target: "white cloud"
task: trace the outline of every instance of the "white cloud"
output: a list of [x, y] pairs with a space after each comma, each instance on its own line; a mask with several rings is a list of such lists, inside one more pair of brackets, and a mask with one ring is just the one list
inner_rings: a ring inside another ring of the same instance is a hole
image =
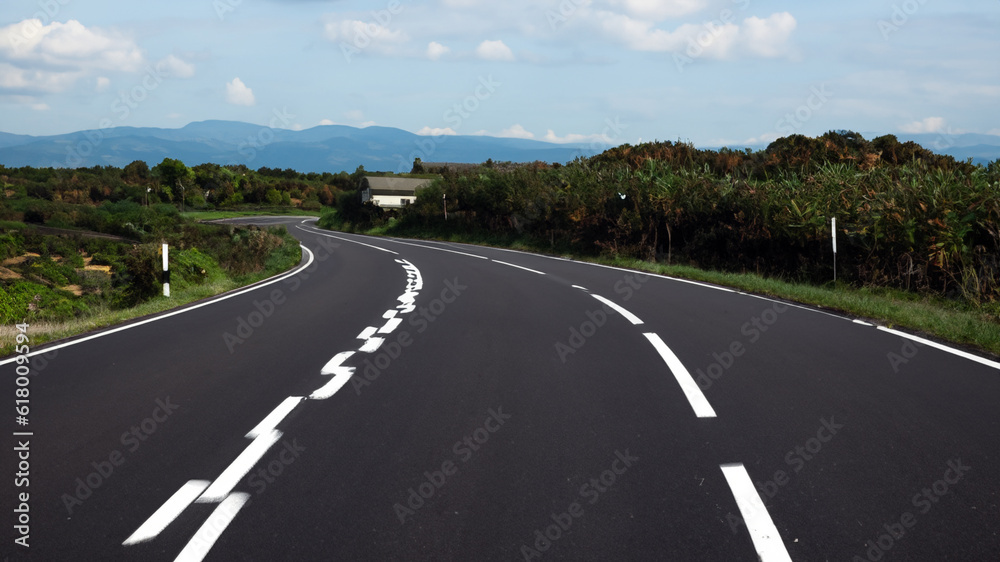
[[762, 57], [771, 58], [780, 57], [789, 53], [788, 41], [792, 33], [797, 28], [797, 23], [794, 17], [788, 12], [774, 13], [766, 19], [751, 17], [744, 20], [742, 33], [744, 46], [751, 52]]
[[359, 122], [364, 120], [364, 113], [360, 110], [354, 109], [356, 110], [351, 110], [344, 113], [345, 118], [346, 118], [350, 121]]
[[431, 60], [438, 60], [442, 56], [450, 52], [450, 48], [439, 43], [434, 41], [432, 41], [428, 44], [426, 53], [427, 57]]
[[256, 102], [252, 89], [248, 87], [237, 77], [230, 82], [226, 84], [226, 101], [231, 104], [236, 105], [253, 106]]
[[631, 15], [656, 21], [691, 14], [705, 9], [708, 3], [704, 0], [612, 0], [610, 5], [623, 7], [625, 11]]
[[141, 49], [131, 40], [97, 28], [88, 28], [77, 21], [55, 22], [45, 25], [38, 19], [29, 19], [0, 28], [0, 88], [52, 93], [68, 90], [82, 77], [94, 75], [101, 71], [116, 71], [133, 72], [141, 69], [144, 59]]
[[319, 125], [323, 126], [330, 125], [335, 125], [337, 124], [333, 121], [329, 119], [322, 119], [319, 123]]
[[409, 36], [401, 30], [394, 31], [372, 21], [350, 20], [332, 20], [326, 22], [324, 26], [324, 35], [328, 40], [338, 43], [342, 48], [352, 52], [371, 52], [383, 55], [395, 54], [400, 51], [399, 47], [409, 41]]
[[457, 135], [458, 133], [450, 127], [444, 128], [433, 128], [426, 126], [415, 132], [415, 134], [425, 136]]
[[535, 135], [529, 131], [527, 131], [521, 124], [516, 124], [503, 130], [495, 136], [509, 138], [533, 139]]
[[604, 134], [588, 134], [590, 135], [570, 133], [561, 137], [557, 136], [553, 130], [550, 128], [542, 139], [547, 142], [563, 144], [566, 143], [573, 143], [596, 142], [608, 144], [613, 144], [614, 140]]
[[1000, 136], [1000, 128], [996, 128], [989, 131], [985, 134]]
[[650, 21], [605, 11], [595, 12], [599, 29], [606, 36], [623, 44], [632, 50], [656, 52], [673, 52], [693, 58], [732, 59], [746, 54], [768, 58], [788, 57], [792, 52], [789, 42], [791, 35], [797, 26], [795, 18], [787, 12], [776, 13], [764, 19], [753, 17], [746, 18], [740, 23], [718, 21], [702, 24], [684, 24], [671, 31], [658, 28]]
[[193, 65], [171, 54], [161, 60], [157, 64], [157, 68], [170, 77], [189, 78], [194, 75], [195, 69]]
[[95, 81], [95, 92], [102, 92], [107, 91], [110, 85], [110, 79], [104, 76], [98, 76]]
[[504, 44], [502, 40], [485, 40], [476, 47], [475, 52], [477, 57], [484, 60], [505, 61], [514, 61], [514, 56], [510, 48]]
[[911, 122], [900, 126], [900, 130], [905, 133], [913, 134], [930, 133], [935, 133], [941, 131], [945, 128], [945, 120], [941, 117], [927, 117], [925, 119]]

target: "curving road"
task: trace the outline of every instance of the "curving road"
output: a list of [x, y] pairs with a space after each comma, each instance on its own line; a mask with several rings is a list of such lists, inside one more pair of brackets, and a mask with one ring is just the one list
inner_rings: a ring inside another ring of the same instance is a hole
[[[847, 318], [712, 286], [524, 253], [456, 244], [376, 238], [319, 231], [298, 219], [266, 219], [287, 224], [306, 249], [300, 269], [250, 289], [118, 329], [32, 351], [29, 425], [5, 424], [4, 556], [18, 560], [992, 560], [1000, 558], [1000, 416], [1000, 363]], [[16, 362], [0, 360], [5, 397], [16, 396]]]

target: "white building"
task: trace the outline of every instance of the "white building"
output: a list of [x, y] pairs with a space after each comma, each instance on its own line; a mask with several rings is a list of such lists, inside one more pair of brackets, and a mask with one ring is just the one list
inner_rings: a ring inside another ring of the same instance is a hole
[[422, 179], [391, 177], [375, 177], [365, 176], [361, 182], [361, 199], [363, 203], [369, 201], [378, 206], [389, 209], [401, 208], [415, 201], [417, 190], [432, 183], [431, 179]]

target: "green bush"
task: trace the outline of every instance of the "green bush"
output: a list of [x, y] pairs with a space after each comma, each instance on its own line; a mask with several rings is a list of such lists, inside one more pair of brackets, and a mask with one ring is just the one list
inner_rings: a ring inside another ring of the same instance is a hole
[[51, 259], [43, 256], [32, 260], [28, 268], [28, 272], [32, 275], [48, 281], [57, 286], [64, 286], [79, 283], [79, 277], [73, 267], [57, 263]]
[[9, 324], [20, 322], [36, 320], [53, 320], [71, 318], [86, 312], [88, 308], [87, 304], [70, 293], [51, 289], [43, 285], [25, 280], [18, 280], [12, 283], [6, 283], [0, 284], [0, 323]]
[[154, 245], [143, 245], [133, 247], [124, 256], [119, 267], [115, 270], [112, 276], [112, 283], [113, 289], [112, 302], [115, 307], [132, 307], [159, 294], [162, 289], [162, 258], [157, 254], [158, 246]]
[[216, 260], [195, 248], [190, 248], [185, 250], [171, 250], [169, 254], [170, 261], [171, 283], [179, 290], [187, 286], [201, 284], [209, 280], [216, 279], [224, 276]]
[[20, 232], [8, 232], [6, 233], [0, 233], [0, 261], [19, 256], [24, 253], [24, 239]]

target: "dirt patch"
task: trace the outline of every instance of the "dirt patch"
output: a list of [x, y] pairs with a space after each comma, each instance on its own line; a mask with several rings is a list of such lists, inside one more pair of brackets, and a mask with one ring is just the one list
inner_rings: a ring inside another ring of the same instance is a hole
[[0, 266], [0, 279], [19, 279], [23, 277], [18, 273], [4, 267]]
[[12, 265], [16, 265], [20, 264], [24, 262], [28, 259], [34, 257], [40, 257], [40, 254], [29, 252], [24, 255], [8, 259], [3, 261], [0, 265], [7, 266]]
[[83, 270], [88, 271], [99, 271], [110, 276], [112, 267], [107, 265], [92, 265], [93, 257], [91, 256], [86, 256], [83, 258], [84, 266]]
[[69, 285], [60, 288], [63, 290], [68, 291], [72, 293], [77, 296], [83, 295], [82, 287], [78, 285]]

